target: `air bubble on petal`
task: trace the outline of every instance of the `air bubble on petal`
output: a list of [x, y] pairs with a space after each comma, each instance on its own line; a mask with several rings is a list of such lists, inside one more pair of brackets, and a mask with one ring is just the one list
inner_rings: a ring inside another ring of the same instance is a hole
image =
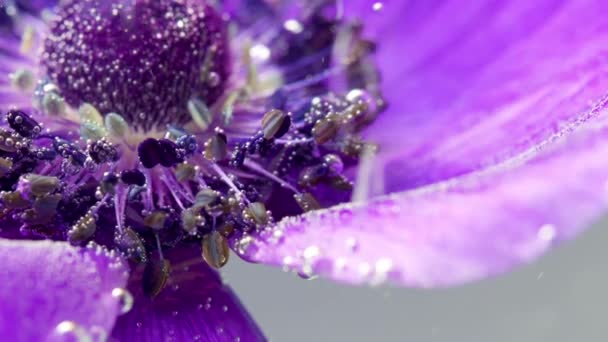
[[295, 34], [299, 34], [299, 33], [303, 32], [303, 27], [301, 23], [297, 20], [293, 19], [289, 19], [284, 22], [283, 27], [288, 31]]
[[551, 242], [556, 237], [557, 231], [556, 233], [556, 228], [554, 225], [550, 224], [546, 224], [542, 226], [541, 226], [539, 230], [538, 231], [538, 238], [542, 240], [542, 241]]
[[372, 5], [372, 9], [376, 12], [377, 12], [381, 11], [384, 7], [384, 6], [383, 2], [378, 2], [380, 1], [376, 2]]
[[69, 321], [65, 320], [67, 321], [63, 321], [56, 326], [54, 334], [56, 334], [63, 339], [74, 339], [78, 342], [91, 342], [93, 337], [89, 334], [84, 327], [73, 321]]
[[120, 307], [120, 311], [122, 315], [128, 312], [132, 309], [134, 303], [134, 299], [131, 293], [127, 290], [123, 288], [114, 288], [112, 291], [112, 296], [117, 299], [118, 299]]
[[359, 243], [356, 238], [352, 237], [348, 237], [346, 241], [346, 245], [349, 251], [353, 252], [357, 252], [359, 248]]

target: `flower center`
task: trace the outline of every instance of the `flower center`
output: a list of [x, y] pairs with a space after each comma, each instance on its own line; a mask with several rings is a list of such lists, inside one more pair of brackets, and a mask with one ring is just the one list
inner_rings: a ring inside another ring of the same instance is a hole
[[200, 1], [192, 0], [142, 0], [123, 2], [107, 2], [102, 0], [72, 1], [61, 6], [59, 18], [51, 28], [49, 35], [45, 42], [41, 61], [51, 82], [56, 85], [67, 102], [76, 108], [84, 103], [90, 103], [104, 115], [114, 112], [120, 114], [134, 129], [147, 131], [157, 128], [164, 129], [167, 124], [183, 125], [191, 119], [187, 106], [188, 100], [196, 96], [207, 104], [213, 104], [223, 93], [229, 73], [228, 50], [224, 22], [213, 8]]

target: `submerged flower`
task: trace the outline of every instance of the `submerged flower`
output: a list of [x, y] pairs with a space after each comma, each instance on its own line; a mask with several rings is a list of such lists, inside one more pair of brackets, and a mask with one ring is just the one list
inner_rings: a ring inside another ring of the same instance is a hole
[[601, 158], [605, 145], [602, 11], [587, 4], [563, 1], [508, 1], [502, 5], [448, 1], [413, 2], [403, 1], [271, 1], [137, 0], [129, 1], [21, 1], [5, 8], [0, 27], [0, 110], [7, 115], [0, 129], [0, 251], [7, 265], [2, 271], [0, 335], [32, 339], [58, 338], [102, 339], [109, 334], [118, 339], [261, 340], [263, 335], [213, 269], [225, 265], [232, 250], [245, 259], [284, 267], [307, 278], [318, 274], [351, 283], [445, 286], [482, 278], [538, 256], [556, 242], [572, 237], [603, 211], [606, 175]]

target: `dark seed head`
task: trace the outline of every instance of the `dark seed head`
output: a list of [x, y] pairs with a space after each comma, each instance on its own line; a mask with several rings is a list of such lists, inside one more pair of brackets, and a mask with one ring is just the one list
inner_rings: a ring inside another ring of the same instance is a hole
[[36, 120], [32, 118], [24, 112], [17, 110], [12, 110], [7, 113], [7, 120], [10, 127], [23, 137], [27, 138], [31, 138], [37, 136], [41, 131], [41, 127]]
[[121, 172], [120, 177], [120, 178], [125, 184], [130, 185], [144, 186], [146, 183], [146, 178], [144, 174], [140, 171], [136, 169], [131, 169], [133, 170], [125, 170]]
[[153, 138], [148, 138], [141, 142], [138, 147], [138, 152], [139, 158], [142, 164], [146, 168], [152, 168], [159, 164], [161, 159], [160, 154], [161, 148], [158, 140]]
[[179, 163], [184, 161], [183, 155], [179, 150], [179, 146], [174, 142], [168, 139], [162, 139], [158, 141], [159, 152], [159, 161], [162, 166], [167, 167], [172, 167]]

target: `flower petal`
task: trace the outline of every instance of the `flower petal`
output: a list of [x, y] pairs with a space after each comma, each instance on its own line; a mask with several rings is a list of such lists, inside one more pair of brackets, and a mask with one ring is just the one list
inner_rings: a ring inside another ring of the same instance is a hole
[[[247, 259], [268, 264], [286, 266], [305, 274], [316, 274], [351, 283], [381, 283], [385, 281], [411, 286], [446, 286], [477, 279], [504, 271], [515, 265], [532, 260], [556, 243], [573, 237], [587, 225], [597, 219], [606, 208], [608, 197], [606, 191], [608, 175], [608, 124], [605, 114], [589, 122], [571, 135], [560, 137], [542, 147], [536, 148], [487, 170], [418, 189], [386, 196], [367, 203], [345, 205], [285, 220], [259, 237], [247, 237], [235, 248]], [[604, 110], [606, 104], [605, 99], [594, 111]]]
[[[70, 334], [88, 334], [91, 338], [98, 337], [111, 330], [119, 311], [119, 298], [112, 296], [112, 289], [117, 288], [124, 288], [127, 280], [126, 266], [113, 254], [99, 247], [75, 248], [66, 243], [43, 241], [16, 241], [0, 239], [0, 258], [2, 265], [0, 272], [2, 283], [0, 290], [0, 333], [4, 340], [21, 341], [63, 340], [68, 339]], [[59, 325], [63, 322], [67, 331], [62, 332]], [[71, 332], [69, 328], [76, 328]]]
[[603, 15], [608, 4], [595, 1], [564, 1], [552, 0], [534, 1], [516, 0], [496, 2], [426, 1], [384, 1], [383, 10], [373, 12], [373, 1], [345, 1], [346, 14], [362, 18], [369, 36], [378, 43], [377, 61], [384, 77], [383, 90], [389, 104], [388, 112], [382, 114], [369, 132], [369, 138], [381, 144], [386, 165], [386, 192], [409, 189], [472, 172], [508, 159], [564, 130], [564, 126], [579, 119], [590, 101], [594, 102], [605, 94], [608, 81], [608, 59], [604, 47], [608, 38], [608, 25]]
[[130, 289], [135, 297], [135, 304], [132, 310], [119, 318], [112, 335], [120, 341], [243, 341], [265, 341], [263, 334], [230, 288], [223, 283], [218, 274], [202, 261], [199, 250], [170, 251], [164, 255], [172, 261], [171, 275], [164, 290], [154, 299], [145, 298], [141, 289], [141, 270], [131, 278]]

